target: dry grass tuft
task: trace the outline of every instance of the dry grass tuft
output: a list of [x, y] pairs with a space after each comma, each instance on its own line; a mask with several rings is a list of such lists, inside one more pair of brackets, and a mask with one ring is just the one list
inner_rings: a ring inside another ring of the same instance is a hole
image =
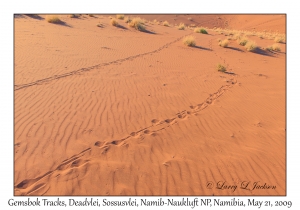
[[128, 17], [125, 17], [124, 21], [126, 22], [124, 23], [130, 23], [131, 21], [132, 20]]
[[196, 46], [195, 38], [192, 36], [187, 36], [183, 39], [183, 43], [188, 46], [192, 47]]
[[194, 29], [194, 32], [198, 33], [207, 34], [209, 33], [203, 28], [200, 28], [198, 27]]
[[248, 38], [244, 37], [238, 37], [237, 39], [237, 43], [240, 45], [245, 46], [248, 42], [249, 41]]
[[46, 18], [47, 22], [52, 23], [61, 23], [62, 22], [59, 18], [58, 16], [54, 15], [48, 15]]
[[227, 71], [225, 66], [221, 65], [223, 64], [218, 63], [216, 68], [218, 72], [219, 71], [222, 72], [226, 72]]
[[184, 30], [186, 26], [185, 25], [184, 23], [180, 23], [178, 27], [176, 27], [180, 30]]
[[285, 37], [277, 36], [274, 38], [274, 41], [277, 43], [285, 43]]
[[118, 26], [118, 23], [116, 19], [111, 19], [110, 24], [114, 26]]
[[224, 47], [224, 48], [228, 47], [229, 42], [228, 39], [223, 39], [225, 40], [220, 40], [219, 42], [219, 46]]
[[78, 16], [74, 14], [69, 15], [70, 18], [77, 18]]
[[117, 19], [119, 19], [123, 20], [125, 17], [125, 15], [124, 15], [118, 14], [120, 15], [116, 15]]
[[251, 41], [248, 41], [246, 45], [245, 46], [246, 50], [252, 52], [256, 51], [258, 48], [255, 42]]
[[280, 46], [277, 44], [273, 44], [273, 45], [266, 48], [267, 50], [271, 51], [275, 51], [280, 52], [281, 50]]
[[164, 21], [163, 24], [163, 26], [165, 26], [169, 27], [171, 25], [167, 22], [169, 21]]
[[131, 27], [135, 28], [137, 30], [141, 31], [145, 31], [146, 29], [144, 25], [144, 23], [142, 19], [140, 18], [135, 18], [130, 21], [128, 25]]

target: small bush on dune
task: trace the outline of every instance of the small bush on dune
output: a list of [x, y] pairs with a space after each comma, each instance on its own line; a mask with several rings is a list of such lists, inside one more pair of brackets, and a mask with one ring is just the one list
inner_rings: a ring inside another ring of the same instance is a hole
[[120, 15], [116, 15], [117, 19], [119, 19], [123, 20], [125, 16], [126, 15], [122, 15], [118, 14]]
[[219, 42], [219, 46], [226, 48], [227, 47], [229, 43], [228, 39], [223, 39], [225, 40], [220, 40]]
[[204, 34], [208, 34], [208, 33], [205, 29], [201, 28], [203, 29], [200, 29], [200, 33]]
[[277, 44], [273, 44], [273, 45], [266, 48], [267, 50], [271, 51], [275, 51], [280, 52], [281, 50], [280, 46]]
[[46, 17], [47, 22], [52, 23], [60, 23], [61, 21], [58, 16], [54, 15], [51, 15]]
[[256, 51], [258, 47], [257, 47], [256, 43], [252, 41], [248, 41], [246, 45], [245, 46], [246, 50], [252, 52]]
[[118, 23], [116, 19], [111, 19], [110, 24], [114, 26], [118, 26]]
[[224, 72], [226, 72], [226, 67], [219, 63], [218, 65], [217, 63], [217, 68], [216, 66], [217, 71]]
[[94, 15], [93, 14], [89, 14], [89, 17], [94, 17]]
[[198, 33], [207, 34], [209, 33], [203, 28], [200, 28], [198, 27], [194, 29], [194, 32]]
[[163, 26], [165, 26], [169, 27], [170, 26], [168, 22], [169, 21], [164, 21], [163, 24]]
[[145, 28], [143, 20], [142, 20], [139, 18], [134, 18], [134, 20], [133, 18], [129, 24], [129, 26], [135, 28], [137, 30], [141, 31], [145, 31], [146, 28]]
[[128, 17], [127, 16], [124, 20], [126, 24], [127, 23], [131, 22], [131, 19]]
[[240, 45], [245, 46], [249, 40], [245, 37], [240, 37], [237, 39], [237, 43]]
[[185, 24], [184, 23], [180, 23], [178, 27], [179, 30], [184, 30], [185, 28]]
[[192, 36], [188, 36], [183, 39], [183, 43], [188, 46], [192, 47], [196, 46], [195, 38]]
[[283, 37], [275, 37], [274, 40], [276, 43], [285, 43], [285, 38]]

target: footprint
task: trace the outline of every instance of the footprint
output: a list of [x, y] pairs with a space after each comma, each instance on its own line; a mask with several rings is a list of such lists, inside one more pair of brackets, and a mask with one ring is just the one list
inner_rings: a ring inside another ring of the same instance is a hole
[[94, 145], [98, 147], [100, 147], [105, 143], [98, 141], [97, 142], [96, 141]]
[[132, 132], [131, 134], [130, 132], [130, 136], [136, 136], [138, 134], [136, 132]]
[[154, 119], [150, 122], [154, 123], [158, 123], [160, 121], [158, 119]]
[[145, 134], [150, 134], [150, 131], [149, 130], [145, 130], [144, 133]]
[[166, 123], [170, 123], [174, 121], [174, 119], [166, 119], [165, 121]]
[[151, 136], [154, 137], [158, 135], [157, 133], [152, 133]]
[[78, 160], [73, 161], [71, 165], [72, 169], [74, 167], [78, 167], [82, 165], [87, 162], [89, 161], [87, 160], [85, 161], [81, 159], [76, 159]]
[[116, 145], [120, 145], [123, 141], [124, 140], [113, 140], [111, 143], [111, 144]]

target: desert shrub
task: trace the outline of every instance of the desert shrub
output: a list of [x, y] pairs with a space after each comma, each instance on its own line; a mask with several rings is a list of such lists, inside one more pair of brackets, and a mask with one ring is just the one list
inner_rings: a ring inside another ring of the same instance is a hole
[[249, 40], [245, 37], [238, 37], [237, 39], [237, 43], [240, 45], [245, 46]]
[[203, 28], [200, 28], [198, 27], [194, 29], [194, 32], [198, 33], [207, 34], [209, 33]]
[[227, 47], [229, 43], [228, 39], [223, 39], [225, 40], [220, 40], [219, 42], [219, 46], [226, 48]]
[[123, 20], [125, 17], [125, 15], [119, 15], [121, 14], [117, 15], [116, 14], [117, 19], [119, 19]]
[[258, 47], [257, 47], [256, 43], [252, 41], [248, 41], [246, 45], [245, 46], [246, 50], [251, 52], [255, 52], [253, 51], [257, 50]]
[[94, 17], [94, 15], [93, 14], [89, 14], [88, 13], [89, 17]]
[[184, 30], [185, 28], [185, 24], [184, 23], [180, 23], [178, 27], [176, 27], [180, 30]]
[[277, 44], [273, 44], [273, 45], [266, 48], [267, 50], [271, 51], [275, 51], [280, 52], [281, 50], [280, 46]]
[[111, 19], [110, 24], [114, 26], [118, 26], [118, 23], [116, 19]]
[[171, 25], [167, 22], [169, 21], [164, 21], [163, 24], [163, 26], [165, 26], [169, 27]]
[[226, 72], [226, 67], [219, 63], [218, 62], [216, 69], [218, 70], [216, 71]]
[[54, 15], [50, 15], [46, 17], [47, 22], [52, 23], [60, 23], [61, 21], [58, 16]]
[[139, 18], [135, 18], [130, 21], [128, 25], [131, 27], [135, 28], [137, 30], [141, 31], [145, 31], [146, 28], [145, 28], [143, 20], [142, 20]]
[[183, 39], [183, 43], [188, 46], [192, 47], [196, 46], [195, 38], [192, 36], [187, 36]]
[[125, 17], [124, 21], [126, 22], [124, 23], [128, 23], [132, 21], [131, 20], [129, 17]]
[[275, 42], [278, 43], [285, 43], [285, 38], [284, 37], [276, 36], [274, 39]]

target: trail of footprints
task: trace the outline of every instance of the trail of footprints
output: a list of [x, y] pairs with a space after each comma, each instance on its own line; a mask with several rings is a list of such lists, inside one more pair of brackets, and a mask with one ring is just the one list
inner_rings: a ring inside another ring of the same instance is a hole
[[21, 193], [19, 194], [22, 195], [29, 195], [34, 192], [42, 189], [44, 192], [43, 195], [49, 189], [43, 189], [41, 188], [46, 188], [47, 179], [61, 176], [62, 174], [66, 174], [72, 170], [76, 168], [78, 168], [82, 167], [88, 163], [90, 161], [87, 159], [84, 160], [82, 157], [88, 152], [91, 151], [91, 148], [87, 148], [79, 153], [65, 160], [60, 164], [53, 170], [46, 173], [36, 178], [32, 179], [26, 179], [21, 182], [15, 186], [15, 192]]
[[210, 105], [227, 90], [237, 83], [232, 78], [229, 83], [230, 84], [224, 85], [218, 89], [218, 91], [210, 95], [205, 101], [200, 104], [196, 105], [192, 105], [191, 104], [189, 112], [188, 110], [184, 110], [178, 113], [176, 113], [176, 116], [172, 118], [162, 120], [154, 119], [151, 121], [151, 125], [142, 129], [131, 133], [127, 136], [121, 139], [112, 141], [104, 142], [99, 141], [95, 142], [94, 146], [102, 148], [109, 148], [110, 145], [126, 145], [125, 139], [126, 140], [132, 138], [132, 137], [137, 138], [143, 138], [144, 135], [150, 135], [155, 136], [157, 132], [163, 130], [188, 118], [188, 116], [193, 116], [191, 115], [197, 116], [199, 112], [203, 110], [209, 106]]
[[[56, 75], [46, 78], [42, 79], [29, 83], [25, 84], [15, 85], [14, 91], [18, 90], [36, 85], [39, 85], [46, 84], [52, 81], [74, 75], [78, 75], [84, 72], [99, 68], [108, 65], [121, 63], [125, 61], [134, 59], [140, 57], [150, 54], [159, 52], [160, 51], [174, 43], [180, 40], [187, 35], [183, 35], [185, 36], [180, 37], [175, 40], [164, 45], [157, 49], [152, 51], [139, 54], [132, 56], [127, 57], [122, 59], [118, 59], [110, 62], [104, 63], [99, 64], [85, 68], [83, 68], [62, 74], [58, 75]], [[188, 34], [189, 35], [193, 33]]]
[[[196, 105], [191, 105], [189, 110], [184, 110], [178, 113], [172, 118], [162, 120], [154, 119], [151, 121], [151, 125], [140, 130], [131, 133], [127, 136], [121, 139], [117, 140], [103, 142], [101, 141], [94, 142], [94, 146], [101, 149], [101, 154], [105, 154], [109, 150], [110, 146], [129, 146], [125, 141], [131, 138], [139, 138], [143, 139], [145, 135], [149, 135], [156, 136], [158, 131], [164, 130], [173, 125], [178, 123], [183, 120], [185, 120], [190, 116], [197, 116], [199, 112], [203, 110], [209, 106], [219, 97], [226, 91], [233, 86], [237, 82], [232, 79], [231, 83], [227, 85], [224, 85], [220, 88], [214, 93], [210, 95], [207, 99], [200, 104]], [[81, 158], [87, 153], [93, 149], [90, 147], [75, 155], [65, 160], [53, 170], [48, 172], [43, 175], [33, 179], [26, 179], [19, 183], [15, 186], [15, 190], [24, 195], [29, 195], [40, 189], [46, 192], [48, 189], [42, 189], [46, 187], [47, 179], [60, 176], [69, 172], [75, 168], [80, 168], [87, 164], [90, 160]]]

